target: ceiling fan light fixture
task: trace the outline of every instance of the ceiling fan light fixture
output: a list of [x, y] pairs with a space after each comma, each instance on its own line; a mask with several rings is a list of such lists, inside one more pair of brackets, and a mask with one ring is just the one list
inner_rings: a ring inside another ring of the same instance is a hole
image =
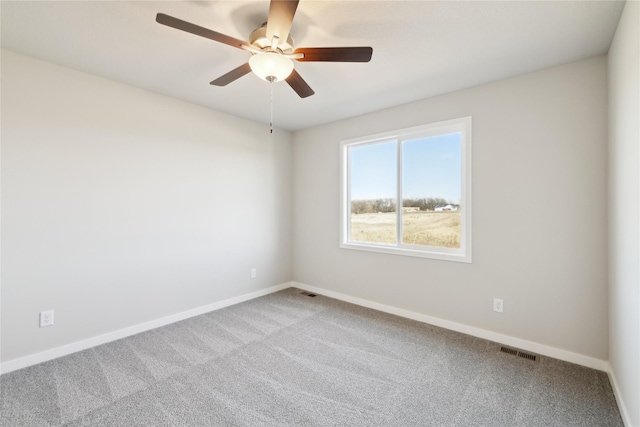
[[283, 81], [290, 75], [294, 67], [293, 63], [289, 58], [274, 52], [264, 52], [253, 55], [250, 59], [249, 63], [251, 70], [260, 78], [266, 81]]

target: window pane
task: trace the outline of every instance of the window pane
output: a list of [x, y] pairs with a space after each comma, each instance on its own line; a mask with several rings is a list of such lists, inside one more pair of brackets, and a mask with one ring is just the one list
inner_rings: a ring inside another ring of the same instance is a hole
[[468, 263], [472, 263], [471, 182], [472, 117], [464, 117], [341, 141], [341, 201], [340, 248]]
[[395, 141], [380, 143], [349, 146], [350, 200], [351, 205], [350, 226], [350, 241], [395, 245], [397, 241], [397, 222], [396, 205], [397, 183], [397, 147]]
[[402, 243], [409, 245], [421, 245], [450, 248], [460, 248], [461, 228], [460, 224], [461, 200], [461, 133], [449, 134], [404, 141], [402, 147], [402, 198], [403, 202], [402, 223]]

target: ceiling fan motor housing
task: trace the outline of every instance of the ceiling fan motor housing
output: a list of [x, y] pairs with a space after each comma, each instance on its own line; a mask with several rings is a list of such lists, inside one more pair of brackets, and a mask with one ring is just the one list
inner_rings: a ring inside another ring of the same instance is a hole
[[[269, 51], [272, 45], [272, 41], [267, 38], [266, 33], [266, 23], [259, 28], [253, 31], [250, 36], [249, 39], [250, 44], [259, 49]], [[286, 41], [279, 40], [276, 52], [285, 54], [289, 54], [293, 53], [294, 47], [294, 42], [291, 36], [289, 35]]]

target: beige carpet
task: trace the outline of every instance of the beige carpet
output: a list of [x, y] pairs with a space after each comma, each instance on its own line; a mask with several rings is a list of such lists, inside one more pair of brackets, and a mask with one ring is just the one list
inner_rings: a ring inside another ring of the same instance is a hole
[[1, 376], [1, 426], [435, 426], [623, 426], [606, 373], [544, 357], [534, 362], [499, 352], [498, 344], [323, 297], [306, 297], [296, 289], [290, 289], [8, 374]]

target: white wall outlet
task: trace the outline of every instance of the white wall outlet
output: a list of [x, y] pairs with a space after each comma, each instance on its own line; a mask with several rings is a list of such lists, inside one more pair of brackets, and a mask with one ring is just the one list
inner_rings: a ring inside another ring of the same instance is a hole
[[252, 279], [257, 277], [257, 272], [256, 268], [252, 268], [250, 274], [250, 276]]
[[50, 326], [54, 324], [54, 311], [52, 310], [48, 310], [50, 311], [46, 311], [40, 312], [40, 327], [43, 327]]
[[502, 299], [494, 298], [493, 303], [493, 310], [496, 312], [498, 312], [502, 313], [503, 311], [503, 301]]

